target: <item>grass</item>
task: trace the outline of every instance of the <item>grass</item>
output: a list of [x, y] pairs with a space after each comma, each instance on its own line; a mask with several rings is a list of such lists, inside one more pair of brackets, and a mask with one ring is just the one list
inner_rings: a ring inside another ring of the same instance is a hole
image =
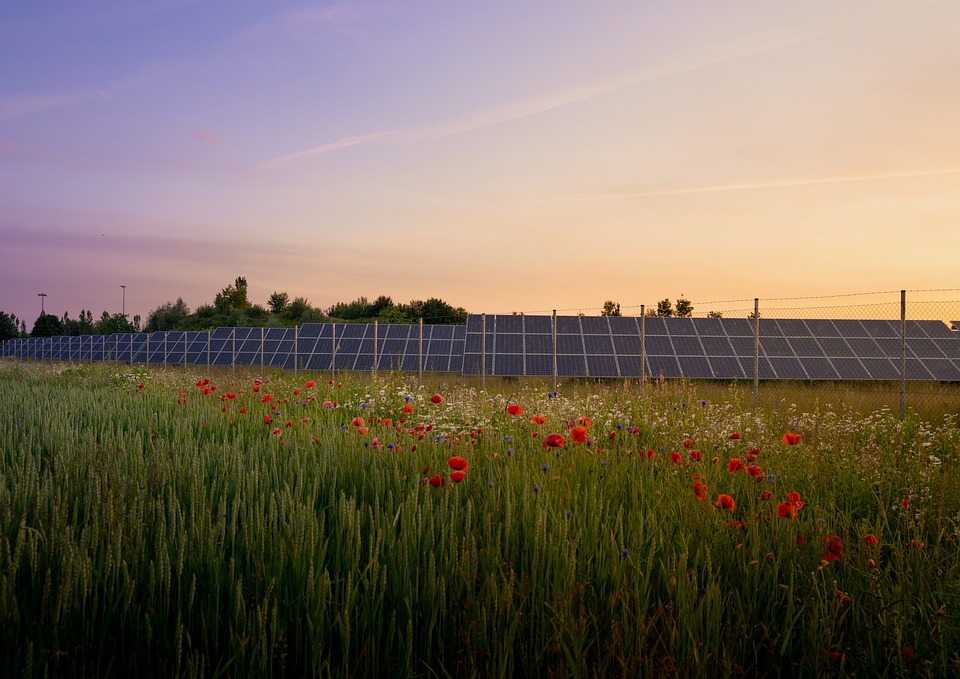
[[[114, 366], [1, 362], [0, 401], [7, 423], [0, 434], [0, 658], [5, 676], [390, 676], [437, 677], [780, 675], [946, 676], [960, 672], [960, 485], [957, 478], [960, 426], [950, 409], [931, 419], [826, 405], [824, 392], [755, 409], [748, 388], [698, 384], [584, 382], [553, 386], [533, 381], [469, 381], [430, 376], [421, 389], [405, 375], [340, 375], [336, 384], [315, 375], [225, 373], [209, 375]], [[793, 519], [778, 517], [778, 506], [797, 491], [804, 505]], [[452, 482], [447, 460], [457, 454], [470, 462], [463, 482]], [[731, 457], [746, 461], [754, 449], [759, 473], [729, 472]], [[589, 445], [572, 441], [580, 417], [590, 417]], [[567, 438], [563, 448], [545, 449], [543, 439], [554, 432]], [[838, 560], [826, 561], [832, 537], [843, 545]], [[720, 493], [735, 499], [733, 511], [716, 506]], [[709, 487], [704, 502], [693, 493], [696, 480]], [[793, 447], [781, 440], [786, 431], [802, 435]], [[522, 417], [506, 414], [510, 402], [525, 408]]]

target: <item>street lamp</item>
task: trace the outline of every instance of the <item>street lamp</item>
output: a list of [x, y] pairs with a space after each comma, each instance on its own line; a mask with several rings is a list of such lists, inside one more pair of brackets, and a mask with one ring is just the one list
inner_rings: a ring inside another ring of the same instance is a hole
[[126, 285], [121, 285], [122, 291], [122, 314], [125, 318], [125, 293]]
[[38, 295], [41, 299], [41, 315], [44, 315], [44, 305], [45, 297], [48, 295], [45, 293], [38, 293]]

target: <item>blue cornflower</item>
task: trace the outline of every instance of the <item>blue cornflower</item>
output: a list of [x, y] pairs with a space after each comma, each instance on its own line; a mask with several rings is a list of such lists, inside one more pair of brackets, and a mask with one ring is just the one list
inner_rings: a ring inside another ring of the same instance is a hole
[[507, 449], [506, 453], [508, 456], [512, 456], [514, 454], [514, 450], [511, 448], [509, 449]]
[[510, 435], [505, 435], [503, 438], [504, 441], [509, 443], [510, 442], [512, 441], [512, 436]]
[[392, 443], [388, 443], [387, 446], [387, 448], [392, 450], [396, 446]]
[[768, 473], [767, 478], [768, 482], [772, 485], [774, 485], [777, 478], [777, 475], [773, 473]]
[[629, 550], [625, 548], [623, 548], [620, 553], [622, 558], [625, 558], [629, 556]]
[[533, 485], [533, 492], [535, 493], [539, 493], [540, 491], [540, 487], [535, 485], [534, 487]]
[[548, 471], [549, 468], [547, 464], [543, 464], [541, 467], [541, 471], [544, 472]]

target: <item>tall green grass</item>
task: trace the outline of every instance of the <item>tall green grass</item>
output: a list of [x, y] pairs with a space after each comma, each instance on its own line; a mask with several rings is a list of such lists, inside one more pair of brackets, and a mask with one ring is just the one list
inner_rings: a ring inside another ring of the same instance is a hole
[[[733, 675], [949, 676], [960, 673], [960, 498], [957, 474], [960, 432], [956, 418], [899, 420], [883, 410], [865, 416], [799, 403], [753, 411], [751, 400], [735, 389], [703, 395], [692, 386], [599, 384], [569, 385], [555, 395], [539, 382], [501, 382], [494, 390], [434, 380], [421, 390], [404, 376], [344, 376], [342, 387], [313, 375], [318, 385], [306, 390], [303, 377], [272, 373], [254, 393], [254, 375], [210, 375], [217, 390], [205, 396], [195, 383], [202, 375], [111, 366], [72, 366], [0, 363], [0, 408], [6, 422], [0, 435], [0, 659], [4, 676], [371, 676], [454, 677]], [[427, 481], [456, 453], [471, 463], [464, 482], [433, 487]], [[728, 460], [759, 448], [762, 478], [728, 472]], [[592, 417], [590, 446], [572, 443], [567, 422]], [[794, 520], [777, 517], [777, 505], [795, 490], [806, 504]], [[827, 535], [840, 538], [846, 550], [837, 561], [823, 562]], [[551, 451], [540, 444], [549, 432], [567, 436], [567, 447]], [[703, 503], [693, 493], [694, 472], [710, 489]], [[719, 492], [737, 501], [733, 512], [714, 505]], [[801, 444], [787, 447], [780, 438], [787, 430], [802, 434]], [[691, 462], [685, 439], [702, 452], [702, 462]], [[368, 420], [366, 436], [350, 423], [356, 415]], [[524, 416], [508, 416], [507, 403], [523, 405]], [[880, 540], [874, 548], [861, 542], [869, 532]], [[401, 425], [406, 396], [414, 409]], [[546, 425], [531, 424], [532, 414], [544, 414]], [[668, 457], [681, 452], [683, 467]]]

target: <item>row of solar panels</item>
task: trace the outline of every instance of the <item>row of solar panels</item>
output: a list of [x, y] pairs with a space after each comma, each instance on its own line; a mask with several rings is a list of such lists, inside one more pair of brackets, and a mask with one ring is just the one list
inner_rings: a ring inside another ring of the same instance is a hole
[[625, 377], [652, 376], [727, 379], [751, 379], [756, 371], [761, 379], [838, 380], [898, 380], [904, 353], [907, 380], [960, 381], [960, 335], [941, 321], [907, 321], [903, 328], [899, 322], [883, 320], [777, 319], [729, 319], [719, 318], [557, 317], [555, 336], [551, 317], [510, 316], [469, 317], [463, 367], [464, 374], [523, 375], [554, 375], [567, 376]]
[[899, 322], [882, 320], [760, 319], [758, 328], [751, 319], [600, 317], [556, 317], [542, 316], [472, 316], [468, 317], [467, 326], [431, 325], [307, 324], [296, 329], [222, 328], [209, 332], [169, 332], [12, 340], [3, 346], [3, 355], [62, 360], [113, 360], [124, 362], [235, 366], [263, 366], [308, 370], [387, 370], [449, 372], [511, 376], [617, 377], [653, 376], [725, 379], [752, 379], [755, 369], [761, 379], [840, 380], [898, 380], [904, 351], [907, 380], [960, 381], [960, 334], [941, 321], [906, 321], [904, 338]]
[[466, 326], [423, 326], [422, 340], [419, 325], [336, 324], [335, 333], [333, 324], [311, 324], [295, 328], [219, 328], [210, 332], [164, 332], [42, 338], [9, 341], [3, 347], [3, 355], [56, 360], [93, 361], [113, 360], [124, 363], [178, 364], [224, 366], [258, 366], [321, 371], [332, 370], [389, 370], [447, 372], [461, 372]]

